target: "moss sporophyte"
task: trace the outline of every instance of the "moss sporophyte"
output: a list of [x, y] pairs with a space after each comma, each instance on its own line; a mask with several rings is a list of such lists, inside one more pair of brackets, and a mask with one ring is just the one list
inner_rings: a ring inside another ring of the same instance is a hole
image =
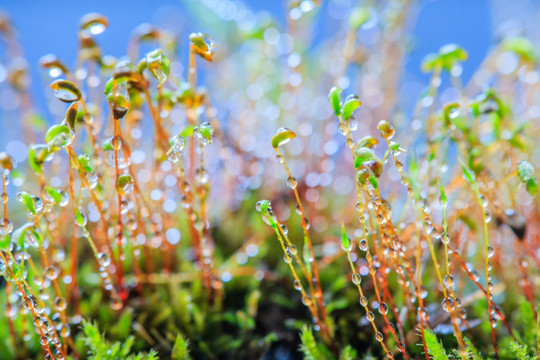
[[[0, 303], [5, 304], [0, 319], [0, 359], [290, 359], [537, 359], [540, 353], [539, 288], [540, 213], [538, 203], [539, 75], [537, 45], [524, 37], [501, 36], [471, 77], [463, 75], [469, 54], [459, 44], [444, 45], [423, 60], [419, 70], [429, 73], [429, 83], [411, 82], [406, 61], [410, 43], [407, 33], [416, 12], [411, 2], [398, 0], [361, 4], [305, 0], [287, 2], [287, 22], [274, 21], [268, 12], [257, 13], [239, 2], [193, 2], [185, 5], [217, 39], [203, 32], [179, 35], [159, 26], [143, 23], [131, 32], [125, 56], [111, 57], [99, 44], [115, 23], [99, 13], [86, 14], [79, 22], [74, 65], [51, 53], [39, 58], [48, 114], [35, 98], [37, 85], [9, 16], [0, 13], [0, 35], [3, 41], [0, 80], [2, 127], [0, 150], [1, 198], [0, 227]], [[327, 16], [336, 27], [329, 35], [312, 32]]]

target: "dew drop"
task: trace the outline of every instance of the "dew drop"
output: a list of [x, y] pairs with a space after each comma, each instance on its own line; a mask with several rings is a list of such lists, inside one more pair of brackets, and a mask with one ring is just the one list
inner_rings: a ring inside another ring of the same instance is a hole
[[204, 146], [211, 144], [212, 140], [213, 133], [214, 131], [212, 126], [209, 122], [205, 122], [200, 125], [200, 126], [196, 127], [194, 131], [196, 136], [201, 142]]
[[94, 189], [97, 185], [98, 181], [98, 177], [96, 173], [94, 172], [87, 172], [85, 176], [91, 189]]
[[388, 305], [387, 307], [386, 303], [381, 303], [378, 309], [379, 313], [383, 314], [381, 315], [386, 315], [388, 312]]
[[45, 267], [44, 273], [45, 277], [51, 281], [56, 279], [58, 275], [58, 271], [54, 266], [50, 266], [46, 268]]
[[13, 225], [10, 220], [6, 219], [8, 218], [4, 218], [0, 220], [0, 235], [3, 236], [11, 234], [13, 230]]
[[374, 319], [374, 314], [370, 311], [368, 311], [366, 315], [367, 320], [369, 321], [373, 321]]
[[367, 306], [368, 302], [367, 298], [365, 296], [361, 296], [360, 299], [360, 304], [363, 306]]
[[67, 306], [66, 301], [61, 297], [56, 297], [54, 301], [54, 306], [57, 311], [61, 312], [65, 310]]
[[295, 177], [291, 176], [289, 176], [287, 180], [287, 186], [292, 189], [296, 189], [297, 185], [297, 181]]
[[124, 174], [119, 176], [116, 182], [116, 188], [119, 194], [124, 195], [130, 194], [134, 187], [134, 181], [131, 175], [127, 174]]
[[453, 311], [454, 307], [454, 302], [452, 298], [448, 297], [449, 298], [445, 298], [442, 303], [443, 310], [449, 313], [450, 313]]
[[495, 252], [494, 248], [490, 245], [488, 245], [487, 252], [487, 254], [488, 258], [492, 258], [494, 256]]

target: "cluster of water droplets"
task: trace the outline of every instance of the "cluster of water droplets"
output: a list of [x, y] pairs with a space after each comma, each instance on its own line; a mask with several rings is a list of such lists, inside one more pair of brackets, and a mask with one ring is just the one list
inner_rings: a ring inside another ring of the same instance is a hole
[[212, 126], [209, 122], [205, 122], [200, 125], [194, 129], [194, 133], [197, 138], [198, 138], [202, 145], [206, 146], [212, 143], [212, 141], [214, 130]]
[[186, 145], [186, 140], [182, 135], [178, 134], [178, 135], [174, 136], [169, 139], [170, 148], [168, 152], [167, 153], [167, 159], [173, 163], [178, 163], [180, 159], [181, 154], [183, 151]]

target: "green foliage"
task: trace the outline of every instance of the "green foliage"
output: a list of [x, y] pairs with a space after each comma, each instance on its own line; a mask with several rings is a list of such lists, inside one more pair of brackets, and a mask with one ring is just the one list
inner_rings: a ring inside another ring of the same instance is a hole
[[311, 330], [306, 326], [304, 326], [300, 334], [301, 341], [301, 345], [300, 349], [303, 353], [304, 357], [304, 360], [324, 360], [326, 359], [321, 352], [319, 345], [315, 339]]
[[350, 120], [354, 111], [362, 104], [357, 95], [349, 95], [345, 100], [341, 110], [343, 119], [346, 121]]
[[431, 355], [433, 360], [448, 360], [449, 358], [441, 342], [440, 343], [433, 331], [428, 328], [424, 329], [425, 340], [429, 355]]
[[185, 337], [180, 334], [178, 334], [175, 341], [172, 353], [172, 359], [175, 360], [188, 360], [189, 358], [189, 353], [188, 348], [189, 342]]
[[341, 114], [342, 108], [341, 101], [341, 97], [342, 89], [338, 87], [333, 87], [330, 91], [328, 96], [329, 100], [330, 103], [333, 109], [336, 116], [342, 115]]
[[342, 248], [349, 252], [350, 249], [350, 245], [351, 247], [350, 241], [346, 233], [345, 227], [343, 221], [341, 224], [342, 228], [341, 239], [341, 244]]
[[375, 157], [374, 152], [373, 150], [366, 147], [361, 147], [356, 150], [356, 155], [354, 160], [354, 164], [355, 168], [359, 168], [364, 162], [370, 161]]
[[339, 360], [352, 360], [356, 359], [357, 355], [357, 353], [352, 347], [348, 345], [341, 351], [339, 358]]
[[423, 59], [421, 67], [424, 72], [431, 72], [438, 67], [445, 70], [450, 71], [456, 64], [465, 60], [468, 58], [468, 54], [464, 49], [460, 47], [455, 44], [448, 44], [441, 47], [438, 53], [434, 54], [429, 54]]
[[17, 195], [18, 200], [22, 203], [31, 214], [36, 214], [36, 204], [32, 195], [25, 191], [20, 191]]
[[530, 355], [529, 350], [527, 345], [518, 343], [517, 341], [513, 341], [510, 345], [510, 349], [515, 356], [516, 360], [536, 360], [538, 356]]
[[277, 149], [280, 145], [284, 145], [292, 139], [296, 137], [296, 134], [292, 131], [286, 128], [280, 128], [272, 138], [271, 143], [273, 148]]
[[[25, 136], [41, 143], [28, 146], [28, 164], [21, 163], [24, 154], [9, 156], [18, 146], [8, 146], [0, 155], [0, 167], [9, 182], [7, 194], [16, 193], [23, 206], [10, 202], [0, 229], [0, 248], [8, 261], [0, 260], [0, 269], [7, 283], [1, 292], [0, 358], [42, 358], [49, 345], [53, 353], [67, 348], [66, 358], [115, 359], [209, 359], [296, 358], [329, 360], [378, 359], [398, 351], [398, 342], [407, 343], [406, 354], [395, 358], [424, 358], [418, 333], [417, 291], [428, 291], [424, 301], [433, 328], [450, 328], [449, 314], [442, 311], [441, 268], [455, 276], [455, 291], [468, 315], [470, 330], [464, 333], [465, 351], [455, 348], [455, 335], [425, 329], [428, 358], [495, 359], [488, 318], [493, 312], [484, 300], [484, 266], [492, 268], [494, 304], [503, 312], [514, 336], [499, 322], [495, 333], [502, 359], [534, 359], [540, 328], [529, 300], [521, 297], [524, 277], [535, 287], [538, 274], [532, 258], [539, 245], [521, 234], [535, 232], [529, 223], [538, 217], [538, 201], [515, 189], [525, 188], [531, 196], [540, 192], [536, 176], [538, 120], [536, 112], [537, 46], [524, 38], [507, 38], [486, 57], [474, 78], [476, 95], [462, 87], [460, 63], [468, 58], [465, 50], [453, 43], [426, 57], [421, 67], [433, 75], [412, 114], [404, 109], [401, 96], [409, 84], [398, 76], [406, 63], [396, 63], [407, 48], [406, 7], [372, 1], [368, 6], [338, 4], [343, 22], [320, 47], [309, 43], [315, 10], [329, 8], [320, 1], [290, 1], [286, 28], [267, 13], [238, 8], [237, 14], [248, 13], [255, 21], [225, 21], [208, 8], [200, 15], [208, 27], [220, 28], [220, 62], [205, 76], [197, 76], [200, 58], [214, 60], [214, 41], [205, 33], [192, 33], [182, 50], [169, 31], [144, 23], [132, 33], [127, 57], [104, 56], [94, 38], [109, 25], [101, 14], [89, 14], [80, 21], [77, 61], [72, 70], [51, 54], [40, 62], [53, 81], [54, 96], [69, 105], [63, 120], [50, 126], [43, 116], [35, 115], [27, 82], [28, 72], [6, 53], [6, 91], [15, 93]], [[344, 96], [340, 87], [330, 89], [328, 103], [317, 104], [329, 84], [340, 84], [349, 91], [358, 91], [366, 105], [358, 122], [353, 119], [362, 103], [356, 95]], [[16, 40], [3, 14], [0, 18], [0, 38], [8, 49]], [[59, 329], [59, 341], [40, 344], [39, 331], [53, 324]], [[496, 240], [482, 253], [482, 233], [479, 224]], [[466, 276], [461, 266], [470, 267], [482, 290]], [[382, 300], [386, 303], [366, 316], [364, 308]], [[69, 321], [80, 314], [84, 320], [82, 329]], [[280, 147], [298, 135], [298, 139], [283, 154]], [[518, 64], [510, 73], [503, 73], [507, 61]], [[458, 94], [457, 102], [442, 104], [451, 93]], [[200, 10], [204, 2], [191, 2], [186, 7]], [[179, 52], [190, 56], [187, 64], [180, 63]], [[51, 314], [34, 319], [30, 304], [41, 314]], [[272, 164], [272, 147], [281, 167]], [[69, 326], [70, 336], [61, 333], [61, 325]], [[488, 84], [479, 84], [485, 74], [492, 78]], [[21, 285], [31, 302], [18, 294]], [[447, 254], [449, 263], [437, 264]], [[311, 330], [315, 317], [319, 331]], [[483, 261], [493, 253], [490, 265]], [[396, 334], [387, 332], [395, 324]]]
[[85, 336], [85, 343], [89, 350], [89, 359], [94, 360], [115, 360], [119, 359], [134, 360], [158, 360], [157, 354], [153, 351], [148, 352], [150, 353], [142, 353], [132, 354], [131, 352], [134, 342], [134, 338], [130, 336], [126, 338], [124, 342], [119, 342], [111, 343], [105, 340], [104, 336], [100, 332], [97, 325], [84, 321], [83, 324], [83, 329]]
[[482, 360], [482, 357], [479, 352], [474, 345], [470, 339], [466, 337], [463, 338], [465, 339], [463, 339], [466, 346], [467, 354], [468, 354], [470, 359], [473, 360]]

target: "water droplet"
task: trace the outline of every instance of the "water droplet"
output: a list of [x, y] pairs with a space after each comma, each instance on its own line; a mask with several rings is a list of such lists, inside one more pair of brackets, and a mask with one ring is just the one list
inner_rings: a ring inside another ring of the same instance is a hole
[[56, 297], [54, 301], [54, 306], [57, 311], [61, 312], [65, 310], [67, 306], [66, 301], [61, 297]]
[[85, 36], [89, 36], [101, 34], [103, 32], [104, 32], [108, 24], [108, 20], [102, 15], [97, 13], [89, 13], [82, 17], [80, 23], [80, 29], [81, 33]]
[[448, 297], [449, 298], [445, 298], [442, 303], [443, 310], [449, 313], [450, 313], [453, 311], [454, 307], [454, 302], [452, 298]]
[[13, 225], [10, 220], [6, 219], [8, 218], [4, 218], [0, 220], [0, 235], [2, 236], [9, 235], [13, 230]]
[[86, 226], [87, 222], [87, 217], [85, 213], [85, 212], [80, 209], [79, 210], [80, 218], [79, 220], [79, 216], [75, 216], [75, 218], [74, 220], [76, 225], [83, 227], [81, 226]]
[[378, 123], [377, 127], [379, 130], [382, 137], [388, 140], [389, 140], [394, 136], [395, 132], [394, 128], [392, 124], [385, 120], [382, 120]]
[[121, 169], [125, 169], [130, 166], [131, 162], [131, 154], [130, 150], [128, 146], [124, 141], [117, 137], [110, 137], [103, 143], [103, 147], [105, 154], [105, 161], [110, 167], [115, 167], [115, 149], [118, 155], [117, 154], [118, 168]]
[[386, 315], [388, 312], [388, 305], [387, 307], [386, 303], [381, 303], [378, 309], [378, 310], [382, 315]]
[[98, 181], [98, 177], [96, 173], [94, 172], [87, 172], [85, 176], [91, 189], [94, 189], [97, 185]]
[[366, 315], [367, 320], [370, 321], [370, 322], [374, 320], [374, 314], [370, 311], [368, 311]]
[[297, 185], [297, 181], [295, 177], [291, 176], [289, 176], [287, 180], [287, 186], [292, 189], [296, 189]]
[[44, 269], [44, 274], [47, 279], [51, 280], [55, 280], [58, 276], [58, 270], [53, 266], [48, 266], [48, 267]]
[[77, 101], [81, 98], [81, 93], [77, 86], [71, 82], [67, 80], [63, 79], [59, 79], [54, 81], [50, 86], [54, 92], [54, 96], [58, 99], [64, 102], [69, 103]]
[[459, 115], [460, 117], [460, 111], [458, 107], [452, 107], [448, 115], [450, 119], [456, 119]]
[[363, 306], [367, 306], [368, 302], [367, 298], [365, 296], [361, 296], [360, 299], [360, 304]]
[[283, 259], [284, 259], [284, 262], [288, 264], [292, 263], [292, 257], [290, 253], [289, 252], [285, 252]]
[[212, 61], [212, 59], [215, 49], [215, 44], [213, 39], [208, 34], [202, 33], [192, 33], [189, 37], [192, 43], [192, 47], [191, 48], [193, 52], [208, 61]]
[[212, 126], [209, 122], [205, 122], [200, 125], [200, 126], [196, 127], [194, 131], [196, 136], [201, 142], [204, 146], [211, 144], [212, 140], [212, 136], [214, 131]]
[[358, 130], [359, 124], [359, 122], [355, 119], [351, 117], [350, 121], [349, 122], [349, 128], [351, 131], [355, 131]]
[[181, 153], [184, 149], [186, 144], [186, 139], [182, 136], [179, 134], [175, 136], [170, 138], [169, 141], [170, 146], [170, 150], [177, 153]]
[[347, 130], [344, 124], [340, 123], [339, 122], [338, 129], [337, 127], [339, 133], [345, 136], [347, 132]]
[[158, 81], [160, 86], [165, 82], [169, 73], [170, 64], [170, 60], [164, 55], [162, 49], [158, 49], [148, 53], [146, 56], [146, 60], [147, 68], [151, 75]]
[[354, 272], [352, 276], [352, 280], [353, 284], [358, 285], [361, 283], [361, 278], [360, 274], [359, 274], [355, 272]]
[[379, 331], [380, 332], [377, 332], [376, 336], [376, 340], [380, 342], [381, 342], [385, 339], [384, 338], [383, 334]]
[[483, 208], [487, 208], [489, 204], [485, 196], [480, 194], [479, 199], [481, 203]]
[[491, 213], [489, 210], [485, 209], [484, 213], [485, 215], [485, 222], [487, 223], [491, 222], [492, 218]]
[[110, 257], [106, 254], [102, 252], [101, 252], [97, 254], [97, 258], [100, 265], [101, 266], [105, 268], [109, 266], [110, 266], [111, 262]]
[[61, 124], [57, 124], [50, 127], [45, 136], [45, 142], [52, 147], [57, 147], [59, 148], [67, 146], [71, 144], [73, 139], [74, 133], [69, 129], [67, 125]]
[[124, 174], [119, 176], [116, 182], [116, 186], [118, 193], [122, 195], [126, 195], [130, 193], [133, 190], [134, 186], [134, 181], [131, 175], [127, 174]]
[[362, 251], [367, 251], [368, 249], [368, 244], [366, 240], [367, 239], [361, 239], [359, 242], [359, 249]]
[[207, 184], [209, 179], [209, 175], [206, 169], [202, 168], [198, 168], [196, 173], [197, 175], [197, 180], [198, 180], [200, 184]]
[[446, 275], [443, 280], [444, 284], [447, 289], [452, 289], [454, 286], [454, 279], [452, 275]]
[[308, 295], [303, 295], [302, 298], [302, 303], [306, 306], [311, 306], [312, 302]]
[[130, 99], [129, 94], [126, 87], [126, 83], [123, 81], [119, 81], [113, 80], [112, 89], [111, 87], [110, 93], [107, 94], [107, 99], [111, 106], [113, 113], [114, 118], [118, 120], [123, 118], [129, 110], [130, 106]]
[[492, 258], [494, 256], [495, 252], [494, 248], [490, 245], [488, 245], [487, 252], [487, 254], [488, 258]]

